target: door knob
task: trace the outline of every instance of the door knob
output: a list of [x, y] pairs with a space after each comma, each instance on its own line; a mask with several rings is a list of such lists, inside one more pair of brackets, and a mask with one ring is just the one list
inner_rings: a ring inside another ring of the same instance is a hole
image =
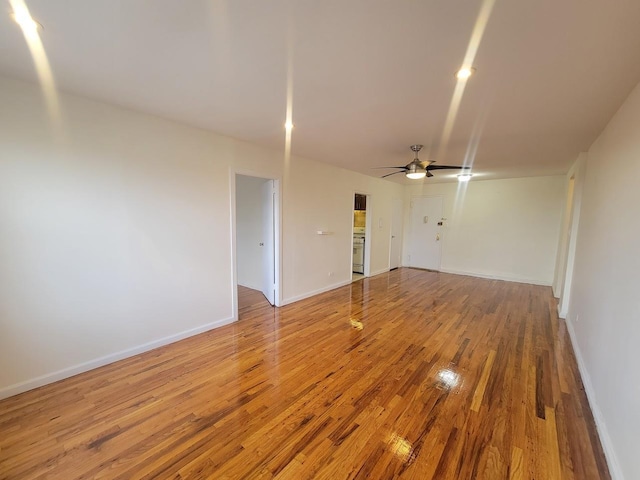
[[264, 243], [262, 242], [260, 242], [259, 245], [259, 246], [263, 247], [261, 246], [264, 246]]

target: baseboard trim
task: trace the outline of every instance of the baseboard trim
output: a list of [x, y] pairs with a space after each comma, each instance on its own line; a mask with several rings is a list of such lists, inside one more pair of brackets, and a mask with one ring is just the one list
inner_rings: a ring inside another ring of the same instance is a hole
[[487, 274], [467, 271], [463, 271], [452, 269], [442, 269], [441, 267], [440, 272], [445, 273], [470, 276], [489, 279], [498, 280], [544, 286], [551, 286], [552, 282], [524, 277], [495, 274]]
[[370, 273], [370, 277], [376, 276], [385, 273], [387, 273], [391, 270], [388, 268], [384, 268]]
[[297, 302], [319, 294], [339, 288], [350, 284], [352, 280], [347, 280], [321, 288], [316, 290], [295, 296], [283, 299], [282, 306]]
[[560, 303], [558, 303], [557, 308], [557, 313], [559, 318], [564, 319], [566, 320], [568, 313], [567, 311], [561, 311]]
[[624, 480], [624, 476], [621, 469], [601, 411], [597, 403], [594, 389], [580, 349], [572, 322], [565, 319], [571, 342], [576, 358], [579, 370], [588, 400], [596, 425], [597, 432], [601, 442], [611, 475], [613, 480]]
[[120, 360], [149, 351], [162, 346], [226, 325], [235, 321], [235, 318], [230, 317], [187, 330], [182, 332], [114, 353], [110, 354], [53, 372], [49, 373], [18, 383], [0, 389], [0, 399], [6, 398], [43, 386]]

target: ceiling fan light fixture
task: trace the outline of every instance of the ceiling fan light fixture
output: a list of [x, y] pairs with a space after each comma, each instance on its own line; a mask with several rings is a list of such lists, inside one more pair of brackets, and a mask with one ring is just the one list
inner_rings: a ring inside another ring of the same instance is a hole
[[417, 164], [416, 163], [412, 163], [406, 173], [406, 177], [410, 179], [420, 179], [425, 177], [427, 172], [426, 173], [426, 169], [423, 168]]
[[[423, 147], [424, 145], [416, 144], [409, 147], [415, 153], [413, 161], [406, 165], [402, 166], [396, 166], [374, 167], [372, 168], [393, 169], [400, 170], [394, 172], [385, 174], [380, 178], [385, 178], [397, 174], [404, 173], [407, 178], [414, 180], [422, 179], [426, 177], [434, 177], [432, 171], [447, 170], [453, 169], [458, 170], [462, 170], [472, 168], [467, 166], [443, 165], [437, 165], [435, 161], [421, 161], [418, 157], [418, 153]], [[461, 181], [465, 181], [463, 178]]]
[[423, 172], [408, 172], [406, 173], [406, 177], [410, 179], [420, 179], [425, 177], [426, 175], [426, 171], [421, 171]]
[[457, 177], [459, 182], [467, 182], [471, 179], [472, 175], [471, 173], [465, 173], [461, 174], [458, 174]]

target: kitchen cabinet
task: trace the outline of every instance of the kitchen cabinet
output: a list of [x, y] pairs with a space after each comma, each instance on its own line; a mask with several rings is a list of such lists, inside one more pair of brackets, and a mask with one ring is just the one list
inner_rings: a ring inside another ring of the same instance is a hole
[[354, 210], [366, 210], [366, 195], [355, 194], [355, 201]]

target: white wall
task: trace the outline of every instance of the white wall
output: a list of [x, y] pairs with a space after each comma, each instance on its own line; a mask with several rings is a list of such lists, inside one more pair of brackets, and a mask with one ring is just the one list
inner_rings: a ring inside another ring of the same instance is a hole
[[[443, 195], [445, 223], [441, 233], [442, 248], [441, 271], [546, 285], [551, 285], [553, 280], [558, 239], [564, 200], [564, 176], [549, 176], [494, 180], [473, 179], [467, 183], [451, 183], [429, 184], [427, 179], [424, 184], [407, 187], [405, 201], [405, 241], [411, 228], [409, 206], [412, 195]], [[407, 241], [402, 261], [407, 264]]]
[[[371, 238], [371, 276], [389, 270], [391, 199], [403, 197], [403, 187], [397, 184], [345, 170], [335, 168], [325, 164], [298, 158], [289, 175], [289, 197], [285, 194], [283, 209], [284, 229], [288, 243], [284, 249], [284, 284], [288, 286], [283, 299], [283, 304], [308, 296], [310, 292], [318, 293], [329, 288], [346, 284], [350, 281], [352, 268], [353, 204], [355, 192], [371, 195], [367, 222], [372, 221]], [[316, 235], [318, 230], [331, 232], [331, 235]], [[382, 218], [382, 227], [378, 226]]]
[[640, 349], [640, 211], [640, 190], [637, 185], [640, 172], [640, 86], [637, 86], [589, 151], [583, 190], [570, 306], [567, 318], [585, 385], [614, 478], [640, 479], [640, 459], [638, 455], [640, 440]]
[[216, 156], [224, 156], [230, 141], [163, 120], [72, 97], [63, 98], [66, 137], [54, 137], [37, 88], [29, 84], [0, 79], [0, 304], [0, 393], [20, 391], [22, 382], [41, 382], [36, 378], [53, 374], [52, 379], [75, 372], [74, 367], [167, 338], [205, 329], [231, 320], [229, 237], [228, 177], [226, 161], [216, 161]]
[[[388, 269], [390, 209], [389, 197], [402, 196], [402, 186], [293, 156], [285, 172], [282, 152], [266, 149], [155, 117], [69, 95], [61, 95], [64, 137], [53, 133], [38, 86], [0, 77], [0, 333], [0, 398], [232, 321], [233, 260], [231, 254], [231, 184], [234, 172], [283, 179], [283, 298], [289, 302], [350, 281], [351, 225], [354, 189], [372, 194], [374, 218], [383, 218], [383, 229], [373, 229], [372, 272]], [[317, 229], [334, 230], [334, 235], [321, 237], [315, 234]]]
[[261, 190], [264, 183], [269, 180], [261, 178], [240, 175], [236, 175], [236, 237], [237, 259], [237, 281], [239, 285], [258, 290], [262, 289], [263, 250], [258, 244], [263, 241], [263, 224], [262, 197]]

